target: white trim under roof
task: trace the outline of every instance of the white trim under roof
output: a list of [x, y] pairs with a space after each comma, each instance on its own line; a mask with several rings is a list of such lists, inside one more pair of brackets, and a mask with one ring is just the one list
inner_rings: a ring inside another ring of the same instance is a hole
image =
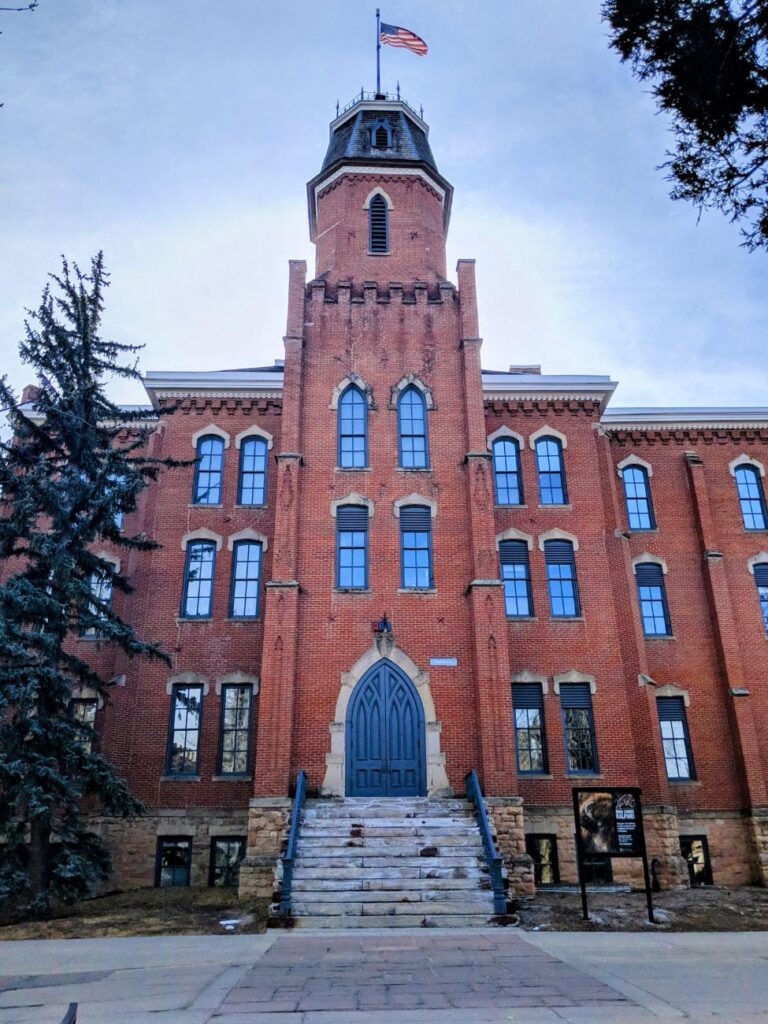
[[698, 429], [703, 427], [721, 429], [735, 426], [758, 429], [768, 427], [768, 407], [694, 407], [648, 408], [638, 407], [636, 408], [616, 408], [604, 413], [601, 419], [602, 426], [608, 430], [657, 429], [671, 430], [691, 428]]
[[529, 398], [541, 398], [564, 401], [573, 400], [595, 399], [599, 400], [602, 413], [618, 385], [606, 375], [549, 375], [517, 373], [500, 373], [485, 371], [481, 374], [484, 397], [492, 399]]
[[212, 397], [220, 393], [232, 397], [247, 397], [255, 395], [262, 397], [281, 397], [284, 375], [282, 371], [245, 370], [224, 370], [220, 371], [149, 371], [143, 377], [144, 386], [155, 408], [158, 399], [168, 397], [178, 397], [182, 394], [192, 397]]

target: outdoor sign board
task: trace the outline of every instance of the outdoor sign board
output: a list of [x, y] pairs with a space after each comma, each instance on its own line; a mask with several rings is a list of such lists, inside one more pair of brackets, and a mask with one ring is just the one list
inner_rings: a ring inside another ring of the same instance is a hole
[[597, 854], [610, 857], [629, 858], [642, 858], [647, 899], [649, 920], [654, 921], [649, 870], [644, 835], [640, 789], [628, 787], [573, 787], [573, 804], [576, 833], [577, 858], [584, 919], [588, 919], [585, 877], [583, 867], [584, 856]]

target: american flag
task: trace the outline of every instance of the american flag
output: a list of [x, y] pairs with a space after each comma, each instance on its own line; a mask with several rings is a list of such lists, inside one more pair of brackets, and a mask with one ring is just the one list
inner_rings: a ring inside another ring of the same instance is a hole
[[426, 55], [428, 51], [428, 46], [419, 36], [407, 29], [397, 26], [381, 23], [380, 28], [380, 41], [385, 44], [408, 49], [420, 56]]

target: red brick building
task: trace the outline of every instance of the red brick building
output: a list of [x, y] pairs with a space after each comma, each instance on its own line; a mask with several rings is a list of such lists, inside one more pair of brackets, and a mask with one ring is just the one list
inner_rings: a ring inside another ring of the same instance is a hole
[[[196, 469], [169, 473], [146, 494], [128, 530], [144, 530], [163, 546], [156, 554], [127, 556], [134, 595], [122, 598], [121, 614], [172, 654], [174, 667], [123, 663], [94, 644], [94, 658], [116, 682], [112, 705], [96, 715], [103, 746], [152, 810], [144, 822], [102, 826], [114, 836], [118, 876], [125, 882], [172, 881], [173, 865], [196, 885], [221, 876], [242, 840], [249, 848], [240, 883], [253, 889], [271, 877], [297, 772], [306, 770], [310, 790], [322, 795], [439, 796], [464, 793], [466, 772], [477, 769], [514, 884], [529, 887], [532, 856], [540, 882], [576, 880], [570, 788], [576, 783], [642, 787], [650, 856], [659, 859], [662, 881], [687, 882], [685, 859], [724, 885], [768, 881], [768, 697], [763, 676], [768, 640], [768, 520], [763, 492], [768, 452], [768, 409], [612, 409], [609, 377], [542, 375], [536, 367], [482, 370], [474, 262], [461, 259], [452, 283], [444, 260], [453, 189], [436, 167], [424, 121], [402, 100], [363, 97], [334, 119], [323, 168], [308, 184], [309, 217], [317, 264], [309, 280], [304, 262], [291, 262], [284, 358], [267, 368], [146, 374], [152, 406], [179, 405], [152, 436], [157, 455], [201, 459]], [[607, 879], [610, 863], [597, 857], [588, 870]]]

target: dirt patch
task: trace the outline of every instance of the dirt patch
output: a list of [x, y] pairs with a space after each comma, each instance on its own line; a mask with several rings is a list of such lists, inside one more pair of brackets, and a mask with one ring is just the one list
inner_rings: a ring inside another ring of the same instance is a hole
[[[656, 929], [670, 931], [741, 931], [768, 930], [768, 889], [752, 887], [733, 889], [710, 886], [654, 893], [653, 899], [657, 920]], [[527, 930], [570, 931], [642, 931], [654, 929], [647, 921], [646, 897], [644, 891], [625, 893], [588, 892], [589, 922], [582, 920], [580, 892], [557, 893], [545, 891], [530, 899], [520, 899], [518, 911], [521, 927]]]
[[266, 930], [267, 900], [239, 903], [235, 890], [220, 888], [177, 888], [173, 889], [147, 889], [113, 893], [87, 900], [74, 906], [61, 908], [48, 921], [30, 921], [0, 927], [0, 940], [55, 938], [85, 938], [188, 934], [223, 934], [222, 920], [240, 919], [235, 933], [260, 933]]

